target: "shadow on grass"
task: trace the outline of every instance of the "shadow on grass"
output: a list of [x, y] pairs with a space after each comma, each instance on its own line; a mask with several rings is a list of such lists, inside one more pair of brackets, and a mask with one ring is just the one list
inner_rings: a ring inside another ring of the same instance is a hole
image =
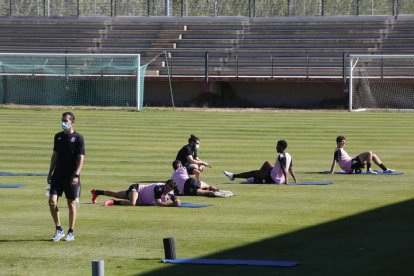
[[51, 242], [51, 240], [49, 239], [22, 239], [20, 240], [0, 240], [0, 244], [3, 243], [11, 243], [28, 242]]
[[[244, 246], [205, 256], [202, 258], [275, 260], [298, 261], [301, 265], [291, 268], [281, 268], [240, 266], [206, 265], [165, 265], [165, 268], [141, 274], [149, 276], [158, 275], [257, 275], [368, 275], [409, 275], [413, 272], [414, 248], [414, 200], [410, 200], [369, 211], [341, 219], [318, 225]], [[180, 245], [176, 244], [177, 258], [193, 257], [180, 255]], [[220, 242], [219, 236], [216, 242]]]

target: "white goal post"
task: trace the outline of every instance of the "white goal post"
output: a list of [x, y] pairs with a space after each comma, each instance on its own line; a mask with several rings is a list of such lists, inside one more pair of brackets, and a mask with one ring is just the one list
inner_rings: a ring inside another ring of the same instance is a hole
[[381, 110], [392, 111], [414, 111], [414, 55], [353, 55], [349, 55], [349, 111], [356, 111]]
[[33, 53], [0, 53], [0, 104], [47, 105], [82, 106], [125, 107], [139, 110], [143, 108], [144, 81], [146, 65], [140, 66], [141, 54], [111, 54]]

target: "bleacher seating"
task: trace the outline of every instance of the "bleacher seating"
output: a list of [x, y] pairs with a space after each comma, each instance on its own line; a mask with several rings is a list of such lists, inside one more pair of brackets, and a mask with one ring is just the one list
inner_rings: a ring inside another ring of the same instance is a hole
[[[209, 76], [246, 76], [267, 77], [271, 76], [322, 77], [342, 77], [344, 53], [372, 54], [377, 53], [414, 53], [414, 20], [410, 17], [374, 16], [376, 17], [260, 18], [93, 18], [21, 18], [0, 17], [0, 52], [105, 53], [141, 53], [144, 62], [148, 62], [161, 52], [165, 51], [172, 52], [173, 76], [182, 76], [203, 77], [205, 73], [205, 53], [209, 52]], [[165, 76], [167, 72], [164, 61], [160, 59], [150, 65], [149, 74]]]

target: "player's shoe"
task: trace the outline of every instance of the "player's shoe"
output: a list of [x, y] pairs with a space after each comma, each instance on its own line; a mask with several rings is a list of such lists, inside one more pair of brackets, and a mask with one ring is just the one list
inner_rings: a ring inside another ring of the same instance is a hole
[[219, 190], [218, 190], [214, 192], [214, 195], [217, 197], [229, 197], [233, 196], [233, 193], [229, 191]]
[[384, 169], [383, 173], [391, 173], [395, 172], [395, 170], [389, 169], [385, 170]]
[[227, 171], [223, 171], [225, 176], [228, 177], [232, 182], [235, 178], [234, 177], [234, 174], [230, 172]]
[[370, 170], [367, 171], [367, 174], [377, 174], [379, 173], [375, 171], [370, 169]]
[[113, 206], [114, 204], [114, 200], [109, 200], [105, 201], [103, 205], [108, 207], [109, 206]]
[[73, 232], [69, 232], [65, 238], [63, 239], [66, 241], [74, 241], [75, 240], [74, 233]]
[[95, 204], [96, 204], [98, 195], [96, 193], [96, 189], [92, 189], [94, 190], [91, 190], [92, 198], [92, 203]]
[[63, 229], [61, 230], [56, 230], [56, 231], [52, 238], [51, 237], [51, 241], [57, 242], [58, 241], [64, 237], [65, 237], [65, 233], [64, 233]]
[[225, 197], [232, 197], [233, 195], [234, 194], [230, 191], [222, 190], [220, 191], [225, 194]]

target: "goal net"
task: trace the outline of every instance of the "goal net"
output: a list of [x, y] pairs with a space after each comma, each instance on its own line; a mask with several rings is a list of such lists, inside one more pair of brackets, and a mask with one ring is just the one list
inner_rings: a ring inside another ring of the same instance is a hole
[[44, 54], [22, 53], [0, 53], [0, 104], [45, 105], [82, 106], [128, 107], [140, 110], [143, 106], [144, 86], [144, 78], [147, 65], [140, 66], [140, 54]]
[[349, 64], [349, 111], [380, 110], [414, 111], [414, 55], [350, 55]]

